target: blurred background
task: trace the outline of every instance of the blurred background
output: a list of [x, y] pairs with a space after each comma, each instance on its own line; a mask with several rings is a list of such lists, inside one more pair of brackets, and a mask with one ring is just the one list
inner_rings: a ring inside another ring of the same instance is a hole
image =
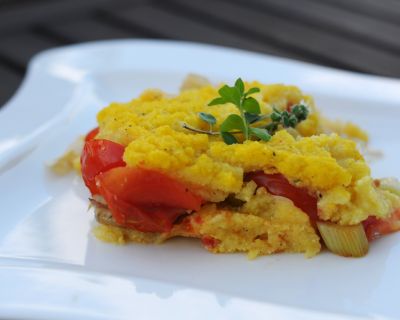
[[208, 43], [260, 52], [358, 72], [393, 77], [400, 77], [400, 0], [152, 0], [0, 0], [0, 105], [4, 104], [13, 94], [19, 85], [24, 75], [28, 61], [36, 53], [49, 48], [88, 41], [110, 39], [135, 38], [174, 39]]

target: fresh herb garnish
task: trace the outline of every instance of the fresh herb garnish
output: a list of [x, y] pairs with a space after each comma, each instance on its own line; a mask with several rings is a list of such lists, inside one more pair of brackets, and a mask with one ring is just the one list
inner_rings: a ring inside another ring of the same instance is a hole
[[[209, 113], [200, 112], [199, 117], [210, 125], [208, 131], [193, 128], [183, 123], [183, 127], [191, 131], [213, 135], [220, 135], [226, 144], [230, 144], [239, 143], [234, 134], [242, 134], [245, 141], [254, 138], [266, 141], [270, 141], [271, 137], [280, 127], [289, 128], [293, 128], [302, 121], [306, 119], [309, 112], [307, 107], [303, 104], [299, 104], [292, 106], [290, 110], [281, 111], [275, 108], [271, 114], [267, 115], [262, 115], [258, 101], [249, 95], [260, 92], [259, 88], [254, 87], [246, 91], [242, 80], [238, 78], [232, 87], [225, 85], [218, 90], [220, 96], [212, 100], [208, 105], [211, 106], [231, 103], [237, 107], [239, 114], [231, 114], [221, 123], [219, 133], [212, 130], [213, 126], [217, 122], [215, 117]], [[255, 127], [256, 123], [268, 119], [270, 120], [269, 124]]]
[[276, 132], [280, 125], [285, 128], [290, 128], [288, 127], [294, 128], [302, 121], [306, 119], [309, 113], [308, 108], [303, 104], [299, 104], [292, 106], [290, 111], [284, 110], [286, 111], [279, 111], [278, 109], [274, 108], [272, 113], [270, 115], [271, 122], [265, 127], [272, 136]]
[[212, 126], [217, 122], [216, 118], [212, 115], [207, 113], [201, 112], [200, 111], [199, 116], [201, 119], [209, 124], [209, 131], [212, 132]]
[[239, 111], [240, 115], [236, 114], [232, 114], [227, 117], [220, 126], [221, 135], [226, 144], [238, 143], [237, 139], [233, 136], [232, 131], [243, 133], [244, 139], [247, 140], [254, 136], [267, 142], [271, 137], [265, 129], [259, 128], [253, 131], [249, 124], [257, 120], [260, 113], [260, 107], [258, 101], [249, 95], [260, 91], [260, 88], [250, 88], [246, 93], [243, 81], [239, 77], [232, 87], [225, 85], [218, 90], [220, 96], [212, 100], [208, 105], [210, 106], [228, 103], [231, 103], [235, 105]]

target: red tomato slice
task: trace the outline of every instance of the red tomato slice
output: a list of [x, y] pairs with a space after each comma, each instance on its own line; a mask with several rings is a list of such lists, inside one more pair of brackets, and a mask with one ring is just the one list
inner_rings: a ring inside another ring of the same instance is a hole
[[363, 223], [366, 234], [369, 241], [379, 238], [384, 235], [395, 232], [400, 230], [400, 209], [396, 209], [389, 218], [385, 219], [379, 219], [375, 217], [370, 217], [366, 220]]
[[182, 183], [158, 171], [141, 168], [118, 167], [103, 173], [97, 176], [96, 180], [100, 193], [105, 199], [117, 223], [125, 226], [132, 227], [138, 230], [146, 232], [165, 232], [170, 231], [175, 220], [187, 210], [199, 210], [202, 202], [201, 198], [192, 194]]
[[116, 167], [125, 166], [125, 162], [123, 160], [124, 146], [108, 140], [100, 139], [95, 140], [90, 140], [85, 143], [81, 158], [81, 166], [83, 179], [86, 185], [90, 190], [92, 194], [98, 194], [99, 192], [94, 178], [100, 173]]
[[95, 128], [88, 132], [88, 133], [85, 138], [85, 142], [92, 140], [96, 137], [99, 132], [99, 128], [97, 127]]
[[313, 196], [308, 193], [307, 189], [303, 188], [299, 188], [292, 185], [289, 182], [283, 175], [279, 174], [266, 174], [260, 170], [255, 172], [251, 172], [246, 174], [245, 179], [247, 181], [253, 180], [259, 187], [265, 187], [269, 193], [279, 196], [285, 197], [293, 201], [294, 205], [299, 208], [304, 212], [308, 214], [311, 220], [314, 221], [318, 220], [317, 198]]

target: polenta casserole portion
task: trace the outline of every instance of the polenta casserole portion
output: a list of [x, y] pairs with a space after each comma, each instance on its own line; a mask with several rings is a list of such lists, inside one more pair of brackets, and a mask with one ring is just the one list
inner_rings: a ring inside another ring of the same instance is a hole
[[159, 243], [176, 236], [199, 238], [206, 249], [214, 253], [245, 252], [249, 258], [281, 252], [303, 253], [308, 257], [316, 255], [324, 246], [336, 254], [356, 257], [366, 255], [370, 241], [400, 229], [400, 184], [394, 179], [372, 179], [369, 167], [357, 146], [367, 143], [368, 135], [355, 125], [331, 121], [322, 117], [316, 108], [312, 97], [304, 94], [295, 86], [277, 84], [267, 85], [257, 82], [244, 82], [239, 78], [233, 86], [225, 85], [214, 86], [202, 78], [189, 75], [179, 95], [171, 96], [158, 90], [147, 90], [137, 98], [127, 103], [112, 103], [100, 111], [97, 117], [98, 127], [86, 135], [82, 152], [71, 151], [53, 167], [62, 171], [67, 162], [79, 170], [92, 195], [90, 199], [98, 224], [93, 231], [99, 239], [116, 243], [136, 242], [145, 243]]

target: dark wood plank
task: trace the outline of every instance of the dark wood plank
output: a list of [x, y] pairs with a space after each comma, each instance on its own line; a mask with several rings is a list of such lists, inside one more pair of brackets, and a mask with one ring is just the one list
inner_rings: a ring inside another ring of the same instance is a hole
[[400, 24], [400, 1], [396, 0], [336, 0], [325, 0], [325, 3], [331, 5], [335, 7], [340, 7], [346, 10], [364, 14], [369, 16], [375, 19], [380, 19], [384, 21], [389, 21], [396, 24]]
[[51, 41], [47, 39], [41, 37], [35, 33], [31, 31], [27, 31], [25, 32], [20, 32], [0, 37], [0, 55], [7, 58], [11, 62], [15, 64], [18, 68], [24, 69], [26, 65], [34, 54], [52, 47], [56, 46], [58, 42]]
[[240, 35], [235, 32], [231, 32], [222, 30], [209, 25], [207, 21], [201, 23], [193, 19], [189, 16], [179, 15], [154, 6], [143, 5], [122, 10], [115, 10], [111, 12], [105, 12], [108, 16], [113, 18], [115, 23], [121, 24], [125, 27], [137, 28], [149, 32], [155, 37], [168, 38], [201, 42], [241, 48], [282, 56], [296, 58], [301, 58], [288, 50], [283, 50], [266, 42], [254, 41]]
[[[118, 0], [57, 0], [52, 0], [50, 1], [32, 1], [28, 2], [24, 5], [18, 6], [7, 7], [0, 10], [0, 31], [3, 33], [16, 28], [22, 28], [31, 25], [47, 21], [49, 19], [54, 21], [55, 19], [64, 17], [67, 15], [73, 16], [76, 14], [81, 14], [87, 12], [93, 11], [94, 8], [100, 8], [108, 5], [112, 5], [114, 6], [125, 2]], [[133, 0], [130, 2], [139, 2], [144, 0]]]
[[19, 85], [22, 79], [22, 75], [17, 73], [11, 69], [7, 67], [0, 64], [0, 77], [1, 81], [0, 90], [0, 108], [8, 101], [15, 92]]
[[[215, 23], [223, 27], [241, 32], [242, 37], [261, 39], [267, 43], [273, 41], [283, 47], [321, 63], [337, 67], [390, 76], [400, 75], [400, 61], [397, 55], [382, 50], [378, 47], [370, 46], [356, 41], [298, 21], [292, 15], [280, 16], [264, 7], [264, 9], [251, 7], [248, 1], [241, 4], [224, 1], [203, 0], [199, 2], [188, 2], [184, 0], [171, 0], [167, 2], [176, 10], [183, 10], [182, 14], [198, 16], [210, 23]], [[294, 6], [292, 1], [292, 9], [286, 11], [294, 15], [294, 11], [302, 12], [299, 5]], [[276, 1], [277, 6], [283, 3], [287, 4], [289, 0]], [[271, 0], [256, 0], [267, 4]]]
[[71, 42], [80, 42], [110, 39], [140, 37], [144, 37], [143, 33], [136, 31], [120, 28], [99, 17], [87, 16], [81, 18], [60, 22], [62, 23], [54, 23], [42, 25], [41, 30], [46, 29], [48, 33], [51, 32], [56, 37], [67, 39]]
[[[340, 7], [330, 5], [324, 1], [312, 0], [296, 0], [294, 6], [294, 2], [289, 0], [281, 0], [277, 1], [271, 0], [251, 0], [251, 3], [257, 3], [261, 6], [257, 9], [272, 10], [275, 12], [284, 14], [295, 11], [297, 19], [301, 19], [309, 25], [324, 31], [334, 32], [344, 37], [357, 41], [361, 40], [375, 46], [379, 45], [381, 50], [385, 48], [390, 51], [394, 51], [400, 54], [400, 43], [399, 38], [400, 30], [400, 26], [389, 22], [372, 18], [354, 10], [347, 10]], [[235, 0], [235, 2], [248, 6], [249, 1]]]
[[12, 8], [16, 8], [32, 4], [32, 3], [36, 3], [48, 1], [50, 0], [0, 0], [0, 10]]

